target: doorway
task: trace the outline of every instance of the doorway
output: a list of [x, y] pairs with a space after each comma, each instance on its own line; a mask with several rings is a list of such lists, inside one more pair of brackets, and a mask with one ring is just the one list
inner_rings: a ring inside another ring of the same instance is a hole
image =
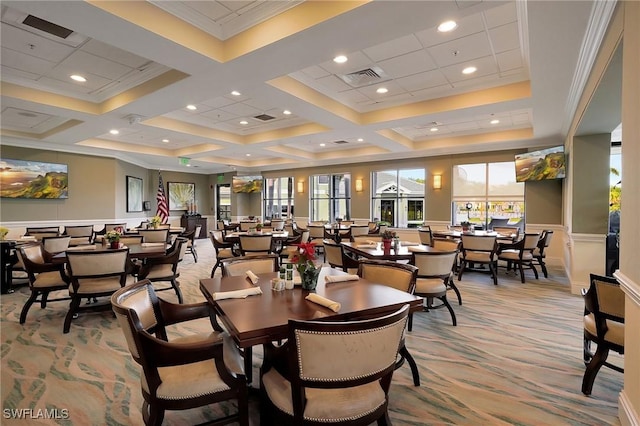
[[216, 203], [217, 219], [231, 221], [231, 184], [217, 184], [216, 187]]
[[381, 200], [381, 220], [387, 222], [391, 224], [391, 226], [395, 226], [395, 200]]

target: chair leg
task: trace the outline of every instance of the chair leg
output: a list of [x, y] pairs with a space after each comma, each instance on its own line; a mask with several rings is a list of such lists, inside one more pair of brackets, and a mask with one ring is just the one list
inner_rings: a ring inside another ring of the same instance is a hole
[[535, 278], [538, 279], [539, 279], [538, 271], [537, 271], [533, 262], [530, 262], [529, 265], [532, 270], [533, 270]]
[[586, 367], [591, 360], [593, 356], [593, 354], [591, 351], [591, 345], [592, 341], [584, 335], [583, 340], [583, 359]]
[[38, 295], [38, 291], [36, 290], [32, 290], [31, 294], [27, 301], [25, 303], [21, 312], [20, 317], [20, 324], [24, 324], [26, 320], [26, 318], [28, 311], [32, 305], [36, 300]]
[[413, 315], [413, 313], [410, 313], [408, 319], [408, 324], [407, 329], [410, 333], [412, 331]]
[[452, 289], [453, 289], [457, 296], [457, 298], [460, 306], [462, 303], [461, 294], [459, 290], [452, 279], [450, 279], [448, 283], [448, 286]]
[[604, 347], [604, 345], [598, 345], [597, 349], [591, 360], [587, 366], [583, 377], [582, 388], [583, 394], [587, 395], [591, 394], [593, 385], [596, 377], [600, 369], [605, 363], [608, 356], [609, 350], [608, 348]]
[[463, 274], [465, 268], [467, 264], [468, 263], [464, 260], [462, 260], [461, 263], [458, 274], [458, 281], [461, 281], [461, 278]]
[[385, 411], [384, 415], [377, 420], [377, 425], [380, 426], [387, 426], [392, 424], [390, 419], [388, 411]]
[[538, 257], [537, 259], [542, 271], [545, 278], [548, 278], [548, 274], [545, 262], [543, 261], [542, 257]]
[[41, 304], [41, 309], [47, 308], [46, 307], [48, 297], [49, 291], [43, 291], [41, 295], [40, 306]]
[[488, 265], [493, 279], [494, 285], [496, 285], [498, 284], [497, 280], [497, 276], [496, 269], [493, 262], [492, 264], [491, 261]]
[[414, 385], [416, 387], [420, 386], [420, 382], [419, 371], [416, 363], [406, 347], [406, 345], [402, 345], [399, 352], [402, 358], [406, 359], [409, 364], [412, 373]]
[[181, 291], [179, 287], [179, 283], [177, 280], [173, 279], [172, 281], [171, 279], [171, 284], [175, 291], [178, 299], [179, 304], [183, 304], [183, 297]]
[[197, 253], [195, 249], [195, 246], [192, 246], [191, 251], [194, 258], [194, 263], [197, 263], [198, 259]]
[[520, 274], [521, 282], [521, 283], [525, 283], [524, 270], [522, 262], [520, 262], [522, 261], [518, 262], [518, 266]]
[[70, 306], [64, 321], [63, 330], [64, 335], [69, 332], [71, 322], [79, 308], [82, 297], [74, 296], [71, 301]]
[[457, 326], [457, 319], [455, 313], [452, 308], [445, 295], [445, 296], [440, 297], [440, 299], [446, 307], [450, 313], [451, 314], [453, 326]]
[[[161, 426], [164, 416], [165, 410], [159, 407], [150, 405], [145, 402], [148, 408], [148, 416], [144, 423], [148, 426]], [[144, 411], [143, 413], [143, 420], [144, 418]], [[144, 410], [144, 404], [143, 407]]]

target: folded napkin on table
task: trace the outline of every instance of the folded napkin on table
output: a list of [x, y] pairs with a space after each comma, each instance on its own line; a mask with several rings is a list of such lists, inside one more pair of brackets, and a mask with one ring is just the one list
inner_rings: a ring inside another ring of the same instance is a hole
[[417, 242], [405, 241], [401, 241], [401, 245], [404, 246], [408, 246], [406, 247], [413, 246], [418, 246], [422, 243]]
[[359, 280], [360, 276], [352, 274], [348, 274], [346, 275], [326, 275], [325, 278], [325, 282], [330, 283], [335, 282], [339, 282], [350, 281]]
[[259, 279], [259, 277], [251, 271], [249, 270], [245, 272], [248, 279], [255, 285], [258, 283]]
[[97, 248], [97, 246], [93, 244], [89, 244], [91, 245], [82, 245], [69, 247], [68, 246], [67, 251], [75, 251], [92, 250], [96, 250]]
[[410, 252], [426, 252], [427, 250], [426, 248], [419, 245], [415, 245], [417, 246], [411, 246], [407, 247], [407, 250]]
[[213, 300], [219, 300], [235, 298], [236, 299], [241, 298], [245, 298], [252, 295], [262, 295], [261, 287], [254, 287], [246, 289], [232, 291], [220, 292], [216, 292], [212, 294]]
[[22, 236], [18, 239], [24, 241], [35, 241], [36, 239], [36, 237], [34, 236]]
[[331, 309], [333, 312], [337, 312], [341, 309], [341, 304], [326, 298], [315, 293], [310, 293], [305, 299]]
[[141, 246], [144, 247], [164, 247], [165, 245], [165, 243], [161, 242], [148, 242], [144, 243], [141, 243]]
[[373, 241], [367, 241], [369, 242], [359, 243], [355, 246], [358, 248], [366, 248], [377, 247], [377, 243]]

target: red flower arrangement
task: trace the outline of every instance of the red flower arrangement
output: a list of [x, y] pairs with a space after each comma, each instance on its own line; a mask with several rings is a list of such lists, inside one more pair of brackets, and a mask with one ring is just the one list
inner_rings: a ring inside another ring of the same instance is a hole
[[303, 243], [297, 244], [298, 250], [292, 252], [290, 257], [290, 261], [296, 265], [296, 268], [301, 275], [308, 268], [315, 268], [315, 264], [314, 261], [316, 260], [315, 243], [311, 242], [307, 243]]

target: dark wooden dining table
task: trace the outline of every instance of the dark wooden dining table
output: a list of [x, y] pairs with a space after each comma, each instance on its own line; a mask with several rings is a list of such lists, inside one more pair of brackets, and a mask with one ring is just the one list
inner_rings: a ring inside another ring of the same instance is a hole
[[422, 309], [422, 298], [387, 286], [363, 279], [325, 284], [325, 275], [346, 275], [341, 270], [325, 267], [321, 271], [315, 293], [341, 304], [341, 308], [336, 312], [305, 299], [309, 292], [298, 286], [291, 290], [275, 291], [271, 289], [271, 279], [277, 277], [278, 272], [258, 274], [259, 280], [257, 284], [262, 289], [262, 294], [239, 299], [214, 300], [213, 293], [251, 288], [253, 284], [244, 276], [206, 278], [200, 280], [200, 288], [205, 298], [213, 307], [216, 313], [238, 346], [246, 350], [245, 367], [248, 381], [251, 382], [251, 350], [253, 346], [287, 338], [288, 319], [309, 320], [349, 320], [366, 318], [393, 312], [406, 304], [410, 304], [412, 312]]
[[412, 243], [411, 245], [401, 244], [399, 250], [392, 249], [387, 253], [384, 252], [381, 242], [376, 242], [376, 245], [368, 244], [360, 242], [341, 242], [345, 249], [359, 257], [363, 257], [368, 259], [397, 261], [402, 260], [411, 260], [413, 252], [412, 250], [427, 251], [440, 251], [429, 246], [421, 245], [417, 243]]
[[[129, 258], [136, 259], [143, 259], [162, 256], [166, 254], [166, 250], [171, 246], [169, 244], [159, 245], [155, 243], [150, 243], [144, 244], [127, 244], [126, 246], [129, 250]], [[75, 248], [72, 248], [68, 251], [89, 251], [93, 252], [100, 251], [106, 251], [111, 250], [108, 245], [95, 244], [95, 249], [89, 249], [87, 248], [83, 250], [80, 245]], [[52, 263], [62, 263], [66, 262], [66, 252], [62, 252], [52, 256]]]
[[225, 242], [238, 243], [241, 235], [271, 235], [274, 240], [280, 240], [284, 241], [288, 239], [289, 235], [288, 231], [264, 232], [260, 232], [252, 234], [248, 232], [244, 231], [240, 231], [236, 232], [228, 232], [224, 237]]

